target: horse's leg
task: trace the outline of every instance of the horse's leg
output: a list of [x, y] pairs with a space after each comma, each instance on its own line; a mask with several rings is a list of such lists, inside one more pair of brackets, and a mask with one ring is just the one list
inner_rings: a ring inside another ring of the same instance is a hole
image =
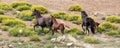
[[85, 31], [83, 22], [82, 24], [82, 28], [84, 32]]
[[64, 25], [61, 25], [60, 28], [62, 35], [64, 35], [64, 29], [65, 29]]
[[89, 29], [87, 24], [86, 28], [87, 32], [86, 30], [88, 36], [89, 34]]
[[52, 28], [52, 35], [54, 35], [54, 30], [55, 30], [53, 25]]
[[35, 32], [36, 32], [35, 27], [39, 25], [37, 24], [36, 23], [33, 27]]
[[42, 32], [44, 32], [44, 27], [40, 27], [42, 28]]
[[52, 29], [52, 35], [54, 35], [54, 29]]

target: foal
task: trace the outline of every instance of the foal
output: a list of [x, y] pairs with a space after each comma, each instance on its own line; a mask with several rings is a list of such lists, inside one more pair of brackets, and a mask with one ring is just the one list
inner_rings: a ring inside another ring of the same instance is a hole
[[54, 31], [58, 32], [57, 31], [57, 29], [58, 31], [59, 29], [64, 36], [64, 30], [65, 28], [63, 23], [58, 23], [55, 17], [53, 16], [51, 16], [52, 22], [53, 22], [52, 29], [52, 35], [54, 35]]

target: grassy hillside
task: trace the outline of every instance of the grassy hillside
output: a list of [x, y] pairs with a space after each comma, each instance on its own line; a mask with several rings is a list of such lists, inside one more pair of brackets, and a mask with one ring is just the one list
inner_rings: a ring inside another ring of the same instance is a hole
[[[120, 10], [119, 6], [120, 6], [119, 0], [114, 1], [112, 0], [44, 0], [46, 1], [42, 0], [0, 0], [1, 4], [0, 2], [0, 48], [70, 48], [68, 47], [73, 48], [119, 48], [120, 46]], [[52, 31], [48, 32], [48, 28], [44, 28], [44, 33], [40, 27], [36, 27], [36, 33], [33, 29], [34, 23], [35, 25], [36, 18], [31, 16], [31, 14], [34, 9], [35, 9], [39, 10], [42, 14], [43, 17], [50, 17], [51, 15], [56, 17], [58, 22], [60, 22], [66, 25], [70, 26], [70, 28], [69, 29], [65, 29], [65, 35], [61, 36], [61, 33], [55, 33], [55, 35], [51, 36], [51, 32]], [[100, 23], [100, 24], [97, 29], [97, 32], [94, 36], [91, 32], [89, 36], [85, 35], [81, 28], [81, 16], [80, 11], [83, 10], [87, 11], [88, 15], [96, 21]]]

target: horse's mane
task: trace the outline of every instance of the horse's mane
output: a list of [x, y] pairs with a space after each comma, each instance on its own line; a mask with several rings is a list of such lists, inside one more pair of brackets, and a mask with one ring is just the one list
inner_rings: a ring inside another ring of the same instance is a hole
[[58, 23], [55, 17], [53, 16], [51, 16], [52, 18], [53, 23]]
[[38, 13], [39, 17], [42, 17], [40, 12], [39, 11], [35, 9], [36, 12]]

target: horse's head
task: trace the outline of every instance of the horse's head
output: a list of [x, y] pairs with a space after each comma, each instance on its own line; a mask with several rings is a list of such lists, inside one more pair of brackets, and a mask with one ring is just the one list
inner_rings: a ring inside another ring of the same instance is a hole
[[87, 11], [81, 11], [82, 18], [83, 17], [87, 17], [88, 16], [86, 12]]
[[95, 23], [97, 28], [99, 25], [101, 24], [97, 22], [95, 22]]
[[53, 19], [56, 17], [52, 16], [50, 17]]
[[35, 8], [34, 10], [31, 15], [32, 16], [34, 16], [41, 13], [37, 10]]

